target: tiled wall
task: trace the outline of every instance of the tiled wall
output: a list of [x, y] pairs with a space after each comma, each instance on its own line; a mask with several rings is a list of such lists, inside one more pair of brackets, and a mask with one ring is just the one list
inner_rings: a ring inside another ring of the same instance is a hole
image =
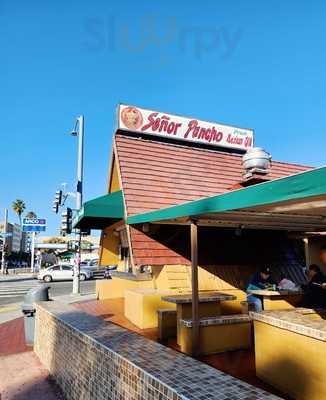
[[41, 361], [63, 390], [68, 400], [189, 400], [197, 399], [202, 400], [214, 399], [219, 400], [233, 399], [242, 400], [276, 400], [277, 397], [249, 385], [193, 359], [99, 318], [87, 314], [69, 306], [53, 301], [37, 304], [35, 351]]

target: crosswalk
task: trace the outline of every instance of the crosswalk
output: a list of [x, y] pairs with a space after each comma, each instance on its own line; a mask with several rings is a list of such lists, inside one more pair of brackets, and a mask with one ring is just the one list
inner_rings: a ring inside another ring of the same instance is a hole
[[0, 281], [0, 298], [17, 297], [24, 296], [28, 291], [29, 290], [35, 287], [37, 287], [41, 284], [36, 280], [35, 279], [31, 280], [9, 281]]

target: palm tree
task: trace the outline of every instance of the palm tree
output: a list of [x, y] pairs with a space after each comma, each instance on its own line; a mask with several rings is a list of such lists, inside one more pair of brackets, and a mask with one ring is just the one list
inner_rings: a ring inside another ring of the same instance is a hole
[[37, 216], [35, 212], [31, 211], [30, 211], [26, 214], [26, 218], [33, 219], [37, 218]]
[[48, 238], [44, 240], [43, 239], [43, 243], [52, 244], [63, 244], [67, 242], [66, 240], [60, 237], [52, 237]]
[[26, 208], [26, 206], [23, 200], [19, 199], [16, 199], [12, 204], [13, 211], [16, 213], [19, 219], [20, 225], [22, 225], [22, 219], [21, 217]]
[[[21, 233], [22, 233], [22, 215], [26, 208], [26, 206], [23, 200], [19, 199], [16, 199], [12, 204], [12, 208], [13, 210], [17, 215], [19, 219], [21, 229]], [[22, 244], [23, 234], [21, 234], [20, 252], [20, 261], [21, 263], [22, 253]]]

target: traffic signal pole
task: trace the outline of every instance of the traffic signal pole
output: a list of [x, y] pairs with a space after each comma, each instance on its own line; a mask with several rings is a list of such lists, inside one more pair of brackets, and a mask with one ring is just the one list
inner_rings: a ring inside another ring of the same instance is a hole
[[[84, 119], [83, 114], [77, 118], [78, 124], [78, 152], [77, 175], [77, 179], [76, 202], [76, 208], [77, 212], [81, 209], [82, 205], [83, 179], [83, 164], [84, 142]], [[80, 279], [79, 281], [80, 273], [81, 251], [81, 230], [77, 233], [78, 241], [78, 248], [76, 254], [76, 259], [74, 268], [73, 287], [73, 294], [80, 294]]]
[[3, 247], [2, 252], [1, 267], [1, 271], [3, 275], [5, 272], [5, 261], [6, 263], [5, 256], [6, 246], [7, 240], [6, 236], [7, 232], [8, 218], [8, 210], [9, 209], [5, 208], [4, 213], [4, 226]]

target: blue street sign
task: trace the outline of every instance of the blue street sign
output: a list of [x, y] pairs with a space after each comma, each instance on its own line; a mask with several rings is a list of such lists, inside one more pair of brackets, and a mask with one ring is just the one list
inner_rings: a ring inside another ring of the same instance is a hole
[[46, 221], [45, 219], [33, 218], [24, 218], [23, 221], [23, 231], [26, 232], [36, 232], [45, 231], [46, 229]]
[[5, 237], [11, 237], [13, 235], [12, 232], [3, 233], [5, 232], [0, 232], [0, 236]]
[[44, 231], [46, 230], [46, 226], [44, 225], [23, 225], [23, 232], [37, 232]]
[[46, 225], [46, 221], [45, 219], [33, 218], [24, 218], [23, 221], [23, 225]]

